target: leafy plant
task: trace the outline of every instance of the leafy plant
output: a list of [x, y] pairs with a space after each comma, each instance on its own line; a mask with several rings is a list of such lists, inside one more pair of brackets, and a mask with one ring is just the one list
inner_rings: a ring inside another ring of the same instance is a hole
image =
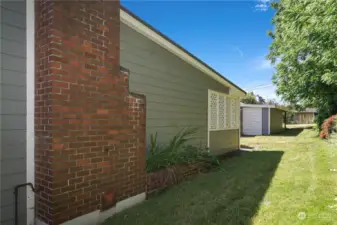
[[320, 137], [323, 139], [329, 139], [331, 133], [336, 132], [337, 119], [337, 115], [333, 115], [324, 121], [321, 128]]
[[157, 143], [157, 131], [154, 136], [152, 133], [150, 136], [150, 147], [149, 151], [151, 155], [154, 155], [158, 149], [159, 147]]
[[146, 166], [148, 172], [152, 172], [160, 169], [169, 167], [174, 165], [183, 164], [197, 163], [198, 162], [207, 164], [211, 166], [219, 164], [217, 158], [209, 153], [206, 148], [198, 147], [190, 145], [185, 145], [189, 140], [194, 139], [196, 134], [197, 130], [196, 128], [184, 128], [175, 135], [172, 138], [166, 145], [159, 145], [157, 141], [158, 134], [151, 135], [150, 140], [149, 155], [147, 159]]
[[197, 131], [197, 128], [184, 128], [178, 132], [172, 139], [169, 143], [168, 147], [167, 145], [168, 150], [173, 151], [177, 151], [188, 141], [194, 138], [193, 134], [194, 135], [195, 135]]

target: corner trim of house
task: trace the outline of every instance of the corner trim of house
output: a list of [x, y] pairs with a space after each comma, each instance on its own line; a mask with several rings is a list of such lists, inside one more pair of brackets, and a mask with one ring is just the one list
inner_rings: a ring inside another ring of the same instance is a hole
[[[34, 112], [35, 90], [35, 7], [34, 0], [27, 0], [26, 3], [26, 105], [26, 147], [26, 182], [34, 184], [35, 182], [35, 149], [34, 118]], [[35, 208], [35, 196], [31, 189], [27, 187], [27, 199], [26, 203], [27, 215], [27, 225], [31, 225], [35, 224]]]
[[271, 108], [268, 108], [268, 135], [272, 134], [270, 133], [271, 131], [270, 127], [271, 125]]
[[209, 127], [210, 121], [210, 100], [209, 102], [210, 95], [210, 91], [212, 90], [208, 89], [207, 102], [207, 122], [208, 120], [207, 125], [207, 147], [209, 152], [210, 150], [210, 131]]
[[[2, 151], [0, 151], [0, 169], [2, 166], [1, 167], [2, 158]], [[0, 54], [0, 67], [1, 69], [2, 67], [2, 54]], [[2, 52], [2, 41], [0, 38], [0, 53]], [[2, 127], [2, 116], [0, 116], [0, 128], [3, 128]], [[0, 143], [2, 143], [2, 136], [1, 132], [2, 133], [1, 129], [0, 130]], [[0, 81], [2, 82], [2, 73], [0, 68]], [[1, 199], [1, 190], [0, 192], [0, 206], [2, 202]], [[0, 24], [2, 24], [2, 16], [0, 16]], [[2, 99], [2, 94], [0, 90], [0, 99]], [[1, 186], [1, 177], [2, 177], [0, 174], [0, 188]], [[0, 108], [2, 107], [2, 103], [0, 101]], [[1, 220], [1, 211], [0, 213], [0, 222]], [[3, 0], [0, 0], [0, 4], [1, 2]], [[0, 31], [1, 33], [2, 31], [2, 30]]]
[[239, 138], [238, 143], [239, 146], [238, 147], [240, 151], [241, 147], [241, 122], [242, 124], [241, 117], [241, 109], [240, 104], [241, 98], [238, 98], [238, 116], [239, 126], [238, 133], [239, 131], [238, 136], [238, 140]]

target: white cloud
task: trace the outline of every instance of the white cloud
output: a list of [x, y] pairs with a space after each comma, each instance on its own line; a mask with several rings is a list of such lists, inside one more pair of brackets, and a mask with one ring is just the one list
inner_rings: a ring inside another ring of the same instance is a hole
[[255, 10], [257, 11], [261, 11], [263, 12], [268, 10], [269, 9], [270, 1], [270, 0], [257, 0], [257, 4], [255, 6]]
[[253, 92], [256, 94], [261, 96], [266, 99], [273, 99], [280, 103], [282, 102], [280, 97], [276, 95], [276, 86], [271, 84], [271, 85], [254, 89]]
[[272, 64], [270, 60], [266, 59], [260, 59], [255, 61], [256, 67], [257, 69], [262, 70], [274, 69], [281, 61], [279, 58], [276, 58], [275, 64]]
[[242, 59], [244, 57], [244, 53], [238, 46], [232, 45], [227, 45], [228, 48], [233, 52], [234, 52], [238, 53], [241, 57]]
[[239, 48], [237, 46], [235, 50], [240, 54], [241, 58], [242, 56], [243, 58], [244, 54], [242, 50]]
[[253, 62], [255, 69], [260, 70], [267, 70], [272, 69], [274, 68], [270, 61], [271, 60], [264, 59], [259, 58], [259, 59], [253, 61]]
[[270, 61], [268, 60], [265, 60], [261, 61], [261, 62], [259, 66], [260, 66], [260, 69], [272, 69], [273, 67]]

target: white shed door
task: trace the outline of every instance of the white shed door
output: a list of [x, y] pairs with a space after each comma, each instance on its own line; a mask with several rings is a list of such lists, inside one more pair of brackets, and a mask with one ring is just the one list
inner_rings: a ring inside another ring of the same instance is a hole
[[262, 108], [243, 108], [243, 134], [246, 135], [262, 135]]

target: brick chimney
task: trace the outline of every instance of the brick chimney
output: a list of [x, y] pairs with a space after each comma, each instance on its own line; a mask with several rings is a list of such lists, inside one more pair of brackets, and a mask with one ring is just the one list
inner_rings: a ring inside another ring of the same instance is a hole
[[106, 201], [112, 206], [117, 202], [135, 195], [145, 192], [145, 97], [132, 95], [128, 91], [128, 72], [121, 71], [119, 61], [120, 24], [119, 15], [120, 5], [119, 1], [71, 1], [41, 0], [36, 2], [35, 18], [36, 24], [36, 48], [35, 57], [36, 61], [35, 94], [35, 133], [36, 139], [35, 166], [36, 185], [39, 191], [36, 195], [37, 218], [47, 224], [58, 224], [110, 207], [105, 205]]

